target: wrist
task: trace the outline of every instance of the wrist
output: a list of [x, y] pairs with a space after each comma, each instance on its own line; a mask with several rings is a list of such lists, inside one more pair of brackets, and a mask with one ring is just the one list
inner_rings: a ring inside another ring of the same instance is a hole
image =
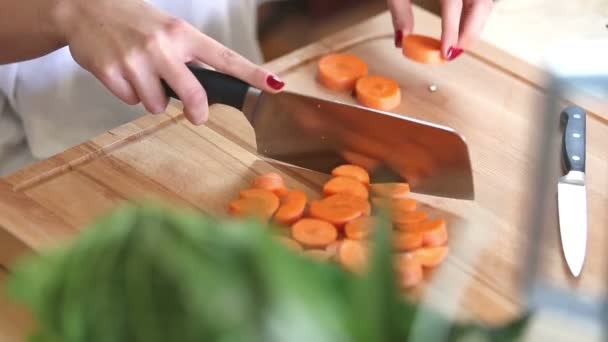
[[68, 45], [70, 28], [74, 26], [72, 22], [75, 17], [73, 14], [75, 11], [75, 0], [46, 0], [41, 11], [39, 13], [42, 26], [42, 33], [58, 44], [63, 46]]

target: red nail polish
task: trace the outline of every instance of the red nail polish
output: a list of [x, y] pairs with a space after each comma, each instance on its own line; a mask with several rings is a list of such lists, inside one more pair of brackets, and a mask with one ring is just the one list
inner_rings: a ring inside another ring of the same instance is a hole
[[452, 60], [453, 60], [463, 53], [464, 50], [460, 48], [450, 47], [447, 52], [447, 59], [451, 61]]
[[400, 48], [402, 47], [403, 33], [403, 31], [401, 30], [396, 30], [394, 39], [395, 47]]
[[276, 76], [270, 75], [269, 75], [266, 80], [267, 84], [272, 88], [276, 90], [279, 90], [284, 87], [285, 83], [277, 78]]

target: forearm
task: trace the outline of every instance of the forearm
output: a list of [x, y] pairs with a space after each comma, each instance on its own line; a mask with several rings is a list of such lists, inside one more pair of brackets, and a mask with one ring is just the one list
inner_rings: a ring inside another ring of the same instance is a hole
[[49, 53], [66, 45], [65, 40], [58, 26], [54, 24], [58, 14], [60, 0], [0, 0], [0, 64], [11, 63], [35, 58]]

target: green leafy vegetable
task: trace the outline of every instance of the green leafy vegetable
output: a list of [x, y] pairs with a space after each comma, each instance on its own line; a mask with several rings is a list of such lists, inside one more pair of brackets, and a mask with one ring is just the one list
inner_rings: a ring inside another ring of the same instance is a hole
[[[423, 309], [400, 296], [394, 280], [388, 225], [376, 229], [371, 267], [365, 275], [356, 275], [345, 271], [335, 264], [317, 262], [293, 252], [274, 240], [265, 225], [255, 221], [220, 220], [183, 209], [170, 209], [150, 203], [125, 205], [84, 230], [72, 243], [40, 255], [27, 257], [15, 265], [9, 284], [10, 294], [27, 305], [37, 318], [38, 329], [31, 340], [41, 342], [116, 342], [194, 341], [249, 342], [299, 341], [334, 342], [408, 341], [414, 319]], [[459, 341], [471, 336], [489, 341], [515, 341], [525, 328], [527, 316], [501, 328], [454, 324], [438, 313], [424, 313], [433, 320], [425, 323], [431, 330], [438, 326], [449, 327], [449, 341]]]

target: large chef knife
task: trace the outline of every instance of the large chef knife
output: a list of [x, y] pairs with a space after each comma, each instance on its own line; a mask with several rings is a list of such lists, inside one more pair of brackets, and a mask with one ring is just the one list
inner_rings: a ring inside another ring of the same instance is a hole
[[558, 204], [561, 241], [566, 261], [573, 275], [577, 278], [581, 272], [585, 259], [587, 240], [587, 205], [585, 175], [586, 115], [584, 109], [574, 106], [569, 106], [562, 111], [561, 120], [564, 125], [563, 140], [563, 161], [567, 175], [560, 177], [558, 185]]
[[[464, 139], [452, 129], [399, 115], [285, 91], [278, 94], [266, 93], [228, 75], [190, 65], [190, 69], [206, 90], [210, 106], [217, 103], [235, 107], [243, 112], [255, 131], [258, 153], [268, 159], [328, 174], [339, 164], [359, 161], [370, 166], [372, 182], [409, 182], [413, 191], [432, 195], [466, 199], [474, 199], [473, 180], [468, 150]], [[164, 81], [165, 90], [169, 96], [180, 99]]]

